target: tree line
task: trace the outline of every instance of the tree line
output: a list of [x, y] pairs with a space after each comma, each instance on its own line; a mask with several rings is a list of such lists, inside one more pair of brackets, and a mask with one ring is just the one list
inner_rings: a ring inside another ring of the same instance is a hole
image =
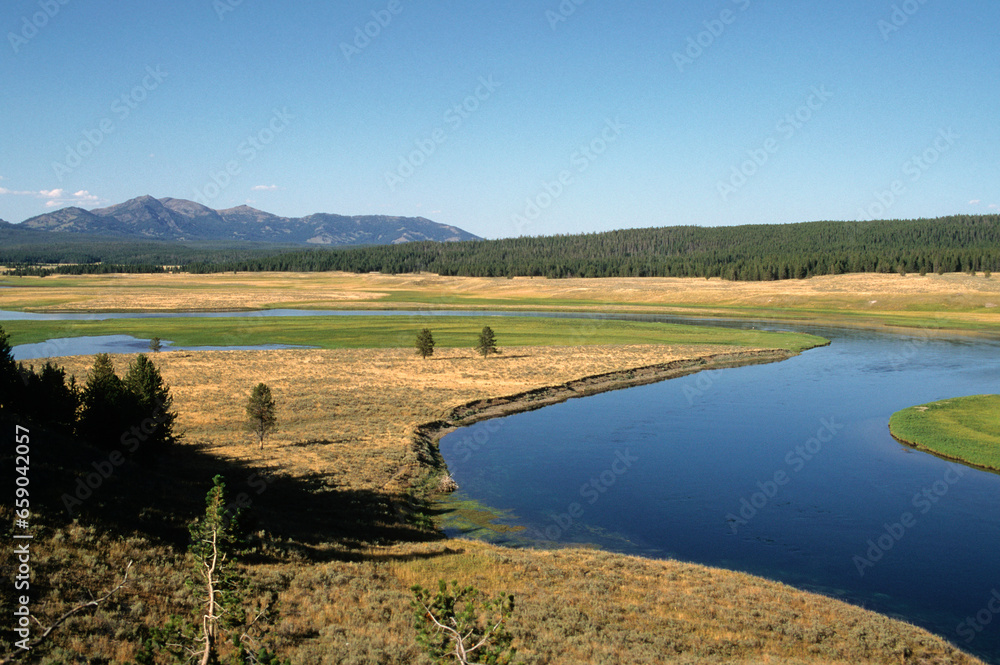
[[[505, 277], [712, 277], [748, 281], [795, 279], [820, 275], [850, 273], [992, 272], [1000, 269], [1000, 215], [961, 215], [931, 219], [840, 222], [831, 221], [723, 227], [680, 226], [621, 230], [598, 233], [444, 243], [424, 242], [349, 248], [293, 249], [251, 244], [224, 249], [120, 240], [107, 246], [59, 243], [43, 248], [35, 245], [4, 248], [0, 257], [13, 275], [80, 274], [119, 272], [155, 273], [171, 270], [201, 274], [234, 271], [309, 272], [313, 271], [378, 272], [389, 274], [428, 272], [449, 276]], [[74, 265], [41, 265], [61, 262]]]
[[84, 384], [79, 386], [74, 376], [68, 376], [66, 370], [48, 361], [38, 369], [14, 361], [11, 344], [6, 333], [0, 327], [0, 416], [15, 422], [38, 423], [49, 429], [59, 430], [102, 448], [120, 450], [128, 454], [152, 455], [177, 441], [173, 429], [177, 414], [172, 411], [172, 397], [159, 371], [147, 355], [141, 353], [131, 362], [124, 376], [118, 376], [109, 354], [98, 354]]
[[934, 219], [857, 222], [815, 222], [795, 224], [710, 227], [685, 226], [620, 230], [600, 233], [445, 243], [424, 242], [347, 249], [301, 250], [233, 261], [189, 263], [182, 270], [194, 273], [233, 271], [329, 271], [398, 273], [429, 272], [450, 276], [503, 277], [719, 277], [731, 280], [777, 280], [846, 273], [929, 273], [994, 271], [1000, 269], [1000, 215], [956, 216]]

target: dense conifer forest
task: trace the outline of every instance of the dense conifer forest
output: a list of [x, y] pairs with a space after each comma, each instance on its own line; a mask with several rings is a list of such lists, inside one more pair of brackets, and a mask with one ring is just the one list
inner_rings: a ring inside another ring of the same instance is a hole
[[[423, 242], [344, 249], [281, 250], [276, 248], [215, 251], [190, 249], [176, 254], [176, 269], [194, 273], [237, 271], [329, 271], [403, 273], [426, 271], [443, 275], [493, 277], [534, 276], [551, 277], [719, 277], [731, 280], [772, 280], [805, 278], [816, 275], [873, 272], [927, 273], [997, 271], [1000, 267], [1000, 214], [912, 220], [883, 220], [867, 222], [813, 222], [793, 224], [722, 227], [683, 226], [619, 230], [600, 233], [446, 243]], [[55, 268], [59, 272], [98, 272], [110, 270], [150, 271], [164, 269], [150, 262], [148, 252], [143, 262], [119, 260], [122, 266], [88, 264]], [[27, 272], [29, 262], [9, 261]], [[116, 246], [116, 257], [123, 257], [122, 246]]]

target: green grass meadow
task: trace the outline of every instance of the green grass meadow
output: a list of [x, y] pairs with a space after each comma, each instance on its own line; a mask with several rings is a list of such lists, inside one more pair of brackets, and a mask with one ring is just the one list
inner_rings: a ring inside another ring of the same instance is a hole
[[489, 325], [497, 335], [498, 346], [553, 346], [651, 344], [706, 344], [758, 348], [778, 348], [799, 351], [828, 343], [822, 338], [800, 333], [729, 329], [716, 327], [643, 322], [550, 318], [500, 317], [384, 316], [306, 316], [302, 317], [254, 317], [121, 319], [98, 321], [7, 321], [0, 324], [10, 336], [13, 345], [43, 342], [55, 338], [110, 335], [129, 335], [142, 339], [156, 337], [184, 346], [244, 346], [268, 344], [282, 344], [312, 346], [328, 349], [345, 348], [400, 348], [413, 346], [418, 332], [425, 327], [431, 330], [439, 348], [473, 347], [482, 328]]
[[1000, 395], [979, 395], [950, 399], [905, 409], [893, 414], [890, 420], [890, 430], [896, 438], [920, 448], [979, 467], [1000, 472]]

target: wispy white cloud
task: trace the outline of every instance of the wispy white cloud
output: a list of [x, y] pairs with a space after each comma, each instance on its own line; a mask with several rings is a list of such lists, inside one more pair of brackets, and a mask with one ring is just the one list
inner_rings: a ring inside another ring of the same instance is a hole
[[45, 203], [46, 207], [54, 207], [68, 205], [86, 205], [90, 204], [95, 205], [100, 202], [100, 198], [86, 190], [80, 190], [71, 194], [67, 194], [64, 190], [60, 189], [47, 190], [49, 191], [42, 190], [40, 193], [42, 197], [48, 199]]
[[991, 204], [987, 207], [990, 209], [995, 210], [1000, 210], [1000, 205], [996, 204]]
[[25, 191], [20, 191], [10, 190], [6, 188], [0, 187], [0, 195], [34, 195], [38, 194], [37, 192]]
[[979, 199], [974, 199], [969, 201], [969, 205], [977, 205], [981, 203], [981, 200]]
[[258, 185], [253, 187], [252, 186], [252, 191], [275, 191], [279, 189], [279, 187], [275, 185]]
[[80, 190], [71, 194], [60, 188], [49, 190], [28, 191], [18, 190], [11, 190], [0, 186], [0, 195], [27, 196], [45, 200], [45, 207], [52, 207], [70, 205], [95, 205], [101, 203], [101, 198], [85, 190]]

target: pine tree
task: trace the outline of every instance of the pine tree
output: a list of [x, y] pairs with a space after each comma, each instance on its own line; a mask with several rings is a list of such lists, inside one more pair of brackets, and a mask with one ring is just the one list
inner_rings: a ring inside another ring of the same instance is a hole
[[81, 395], [81, 407], [77, 424], [78, 435], [96, 445], [111, 447], [118, 443], [122, 437], [129, 429], [129, 417], [132, 410], [128, 392], [120, 378], [116, 375], [110, 355], [102, 353], [95, 356], [94, 364], [89, 374]]
[[416, 349], [418, 354], [425, 358], [433, 355], [435, 343], [430, 330], [425, 328], [418, 335], [416, 339]]
[[37, 374], [32, 370], [22, 370], [21, 375], [26, 381], [23, 402], [26, 416], [50, 426], [72, 429], [76, 422], [76, 414], [80, 398], [74, 377], [67, 378], [66, 370], [47, 361]]
[[466, 665], [477, 663], [489, 663], [495, 665], [509, 665], [514, 662], [517, 651], [512, 645], [513, 639], [506, 625], [514, 609], [514, 595], [504, 594], [482, 601], [478, 590], [471, 586], [460, 588], [455, 580], [450, 591], [444, 580], [439, 580], [439, 592], [435, 595], [418, 585], [411, 588], [414, 596], [411, 602], [418, 634], [418, 641], [425, 649], [433, 662], [438, 664], [455, 663]]
[[475, 348], [484, 358], [491, 354], [495, 354], [498, 353], [496, 346], [495, 334], [489, 326], [485, 326], [482, 330], [479, 336], [477, 344]]
[[204, 644], [200, 649], [202, 654], [200, 663], [207, 664], [217, 657], [216, 644], [220, 627], [230, 627], [244, 622], [245, 617], [238, 601], [238, 589], [240, 581], [233, 571], [231, 564], [240, 542], [238, 535], [238, 512], [230, 510], [227, 504], [224, 479], [219, 474], [213, 478], [213, 486], [206, 496], [206, 510], [204, 515], [189, 526], [191, 541], [189, 550], [194, 557], [198, 581], [196, 585], [201, 591], [204, 609], [200, 622], [202, 635], [200, 639]]
[[166, 446], [176, 442], [173, 428], [177, 415], [169, 409], [173, 403], [168, 387], [164, 382], [158, 369], [145, 354], [139, 354], [130, 365], [123, 382], [125, 388], [131, 397], [131, 407], [134, 409], [129, 418], [139, 427], [144, 440], [144, 448], [148, 450], [161, 450]]
[[[163, 656], [172, 656], [171, 662], [191, 663], [194, 656], [200, 665], [227, 663], [238, 664], [289, 665], [290, 661], [280, 659], [261, 643], [273, 615], [276, 593], [268, 599], [252, 599], [248, 596], [249, 584], [237, 565], [238, 558], [247, 552], [248, 545], [241, 524], [240, 502], [229, 502], [223, 475], [213, 477], [213, 487], [207, 492], [205, 514], [189, 524], [189, 552], [192, 556], [195, 572], [186, 582], [196, 592], [198, 608], [193, 622], [176, 615], [163, 625], [151, 628], [135, 661], [141, 665], [165, 662]], [[254, 618], [246, 611], [248, 606], [253, 609]]]
[[9, 341], [9, 336], [0, 326], [0, 416], [10, 416], [14, 410], [19, 380], [18, 368], [13, 357], [12, 346]]
[[263, 449], [264, 441], [267, 435], [274, 431], [277, 427], [276, 406], [270, 389], [265, 383], [259, 383], [253, 390], [247, 404], [246, 410], [247, 420], [246, 426], [257, 438], [259, 449]]

